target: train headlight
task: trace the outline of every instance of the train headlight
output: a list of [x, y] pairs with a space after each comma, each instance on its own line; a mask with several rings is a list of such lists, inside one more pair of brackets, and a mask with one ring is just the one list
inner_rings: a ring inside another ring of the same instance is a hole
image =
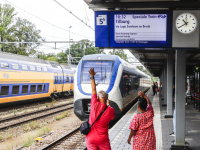
[[101, 56], [98, 56], [97, 59], [100, 60], [101, 58]]

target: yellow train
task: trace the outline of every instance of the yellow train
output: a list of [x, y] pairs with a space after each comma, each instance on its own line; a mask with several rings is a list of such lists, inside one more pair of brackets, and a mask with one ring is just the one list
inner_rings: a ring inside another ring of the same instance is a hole
[[68, 95], [73, 94], [74, 88], [74, 77], [75, 71], [71, 69], [66, 65], [61, 65], [56, 62], [50, 61], [34, 58], [13, 54], [8, 53], [0, 52], [0, 106], [5, 104], [25, 101], [29, 100], [36, 100], [47, 97], [57, 97], [61, 95]]

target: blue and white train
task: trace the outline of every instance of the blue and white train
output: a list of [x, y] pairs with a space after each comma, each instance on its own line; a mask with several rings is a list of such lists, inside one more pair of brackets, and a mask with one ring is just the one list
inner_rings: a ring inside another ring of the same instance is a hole
[[96, 54], [94, 55], [88, 55], [83, 57], [79, 63], [75, 74], [74, 89], [74, 111], [76, 115], [80, 120], [85, 121], [88, 119], [90, 110], [91, 90], [91, 86], [90, 75], [87, 71], [91, 68], [95, 68], [93, 69], [98, 72], [95, 76], [96, 88], [98, 94], [98, 91], [102, 90], [106, 91], [109, 95], [110, 105], [114, 108], [116, 117], [120, 115], [125, 108], [129, 106], [138, 95], [138, 91], [143, 90], [147, 90], [151, 85], [151, 81], [150, 77], [138, 69], [134, 66], [128, 63], [119, 57], [115, 55]]

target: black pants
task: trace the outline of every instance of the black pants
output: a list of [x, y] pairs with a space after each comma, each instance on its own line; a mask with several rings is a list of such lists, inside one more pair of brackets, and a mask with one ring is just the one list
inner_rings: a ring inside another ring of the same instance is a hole
[[156, 92], [154, 88], [153, 90], [153, 95], [155, 95], [155, 91]]

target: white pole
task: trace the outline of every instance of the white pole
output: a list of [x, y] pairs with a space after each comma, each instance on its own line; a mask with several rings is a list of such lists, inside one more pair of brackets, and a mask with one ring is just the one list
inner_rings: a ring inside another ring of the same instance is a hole
[[0, 52], [1, 50], [1, 34], [0, 36]]
[[70, 28], [73, 26], [70, 26], [69, 29], [69, 52], [68, 61], [68, 65], [69, 65], [71, 60], [70, 59]]

